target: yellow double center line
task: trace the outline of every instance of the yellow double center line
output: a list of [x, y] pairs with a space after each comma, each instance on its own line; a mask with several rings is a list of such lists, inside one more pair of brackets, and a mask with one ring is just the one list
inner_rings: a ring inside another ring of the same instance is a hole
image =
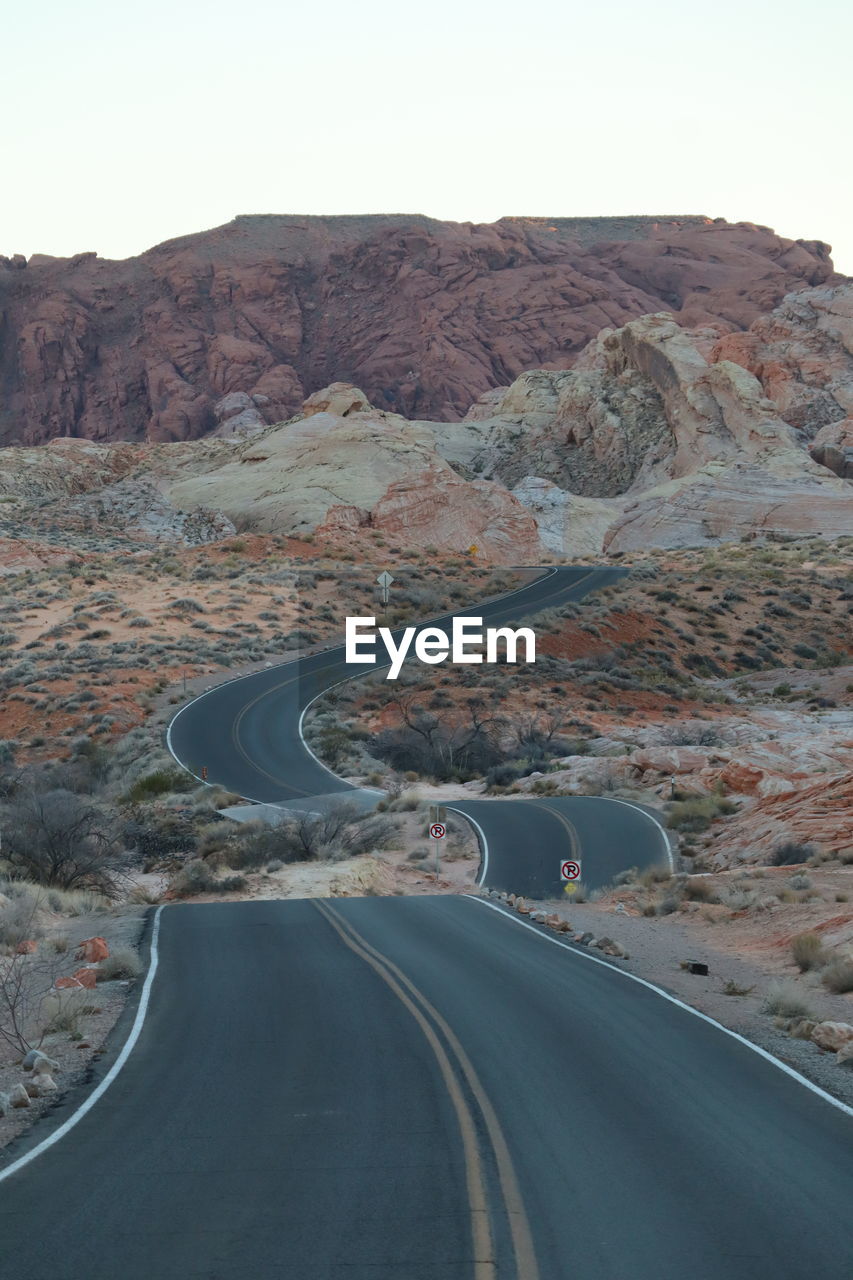
[[326, 902], [314, 902], [317, 908], [351, 950], [366, 962], [390, 988], [416, 1021], [434, 1054], [456, 1115], [462, 1140], [473, 1248], [475, 1280], [496, 1280], [497, 1270], [492, 1223], [475, 1116], [463, 1090], [457, 1072], [463, 1077], [480, 1111], [493, 1152], [504, 1210], [509, 1225], [517, 1280], [538, 1280], [539, 1274], [530, 1227], [507, 1144], [496, 1113], [468, 1057], [458, 1039], [441, 1015], [405, 974], [390, 960], [375, 948]]
[[581, 849], [580, 839], [574, 824], [559, 810], [542, 801], [527, 802], [549, 814], [559, 822], [567, 834], [572, 858], [577, 861], [580, 857]]

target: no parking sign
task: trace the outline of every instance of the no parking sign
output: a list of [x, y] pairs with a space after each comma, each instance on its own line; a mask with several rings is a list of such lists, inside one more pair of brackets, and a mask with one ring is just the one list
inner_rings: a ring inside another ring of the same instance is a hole
[[562, 861], [560, 868], [560, 875], [562, 880], [570, 882], [575, 882], [581, 880], [581, 865], [580, 861], [572, 860]]

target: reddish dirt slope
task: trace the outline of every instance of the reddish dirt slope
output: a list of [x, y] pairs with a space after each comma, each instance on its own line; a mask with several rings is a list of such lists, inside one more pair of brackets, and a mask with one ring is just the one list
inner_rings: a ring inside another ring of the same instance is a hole
[[353, 381], [375, 405], [415, 417], [453, 420], [488, 388], [509, 383], [526, 368], [567, 367], [592, 335], [645, 313], [669, 309], [690, 325], [722, 320], [724, 329], [741, 330], [792, 290], [833, 277], [828, 245], [782, 239], [766, 228], [701, 218], [505, 219], [490, 225], [448, 223], [409, 215], [315, 218], [273, 215], [240, 217], [224, 227], [165, 243], [136, 258], [108, 262], [88, 253], [69, 259], [0, 259], [0, 443], [40, 443], [55, 436], [139, 440], [193, 439], [216, 427], [215, 403], [231, 392], [247, 393], [268, 423], [290, 416], [307, 394], [336, 380]]

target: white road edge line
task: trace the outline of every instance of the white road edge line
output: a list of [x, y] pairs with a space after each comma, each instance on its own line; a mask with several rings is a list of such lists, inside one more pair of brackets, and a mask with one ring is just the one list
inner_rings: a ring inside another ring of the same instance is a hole
[[491, 909], [510, 921], [523, 927], [544, 941], [551, 943], [579, 958], [600, 965], [632, 982], [638, 983], [683, 1010], [709, 1024], [757, 1054], [799, 1083], [848, 1116], [853, 1117], [853, 1107], [847, 1105], [758, 1045], [647, 980], [626, 971], [581, 949], [569, 945], [565, 942], [542, 931], [496, 904], [468, 894], [467, 900]]
[[448, 805], [447, 808], [463, 817], [467, 821], [474, 827], [478, 833], [481, 844], [482, 858], [482, 862], [480, 876], [477, 882], [479, 886], [483, 886], [488, 869], [488, 843], [486, 835], [480, 824], [470, 815], [452, 805]]
[[159, 962], [158, 938], [163, 905], [155, 912], [151, 943], [149, 967], [133, 1026], [119, 1056], [102, 1081], [65, 1122], [42, 1142], [0, 1172], [0, 1183], [21, 1169], [58, 1142], [89, 1112], [114, 1081], [127, 1061], [138, 1040], [147, 1013], [152, 986]]

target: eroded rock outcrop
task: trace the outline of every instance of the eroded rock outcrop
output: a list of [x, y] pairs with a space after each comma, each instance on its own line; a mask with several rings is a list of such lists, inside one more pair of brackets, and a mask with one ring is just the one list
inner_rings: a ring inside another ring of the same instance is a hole
[[811, 456], [820, 464], [844, 479], [853, 479], [853, 417], [847, 417], [840, 421], [828, 424], [818, 430], [810, 447]]
[[[41, 449], [6, 449], [0, 483], [3, 517], [32, 518], [148, 540], [215, 541], [241, 529], [297, 535], [316, 532], [322, 540], [357, 542], [364, 531], [384, 531], [399, 545], [465, 551], [474, 544], [484, 558], [504, 563], [538, 559], [545, 553], [574, 557], [713, 544], [774, 534], [832, 537], [853, 534], [851, 415], [823, 425], [811, 436], [781, 409], [769, 362], [733, 359], [747, 348], [758, 352], [760, 322], [749, 333], [721, 338], [719, 323], [686, 330], [668, 313], [655, 313], [603, 331], [579, 354], [574, 368], [527, 370], [501, 392], [487, 393], [463, 421], [411, 420], [372, 406], [365, 391], [341, 379], [315, 391], [288, 421], [269, 427], [259, 418], [264, 396], [227, 389], [217, 402], [218, 433], [204, 440], [142, 445], [61, 440]], [[853, 346], [853, 323], [843, 326], [853, 301], [853, 284], [806, 291], [807, 305], [791, 296], [774, 314], [799, 362], [800, 385], [815, 394], [818, 372], [831, 381], [833, 404], [846, 404], [847, 346]], [[38, 549], [18, 543], [0, 548], [7, 572], [38, 557]], [[816, 341], [824, 345], [824, 364], [813, 365], [806, 384], [806, 355]], [[791, 336], [798, 314], [806, 315], [802, 351]]]
[[[846, 483], [849, 433], [845, 422], [823, 428], [808, 453], [804, 431], [786, 419], [755, 373], [728, 357], [716, 331], [707, 327], [688, 333], [667, 313], [645, 316], [616, 330], [605, 330], [586, 348], [571, 371], [537, 371], [522, 375], [496, 403], [493, 417], [476, 416], [436, 432], [437, 448], [457, 466], [507, 484], [538, 518], [543, 545], [564, 555], [578, 548], [624, 553], [648, 546], [679, 547], [774, 533], [839, 536], [853, 533], [853, 489]], [[831, 291], [836, 312], [845, 311], [853, 285]]]
[[179, 480], [169, 488], [169, 500], [179, 507], [213, 506], [232, 518], [266, 532], [317, 533], [322, 540], [347, 541], [364, 529], [383, 530], [401, 546], [435, 546], [462, 551], [476, 543], [482, 554], [498, 563], [541, 552], [536, 523], [530, 512], [500, 485], [491, 481], [463, 479], [435, 450], [433, 435], [427, 424], [409, 423], [397, 416], [372, 409], [357, 389], [337, 384], [313, 396], [307, 404], [308, 417], [270, 431], [245, 446], [237, 447], [223, 465], [200, 476]]

